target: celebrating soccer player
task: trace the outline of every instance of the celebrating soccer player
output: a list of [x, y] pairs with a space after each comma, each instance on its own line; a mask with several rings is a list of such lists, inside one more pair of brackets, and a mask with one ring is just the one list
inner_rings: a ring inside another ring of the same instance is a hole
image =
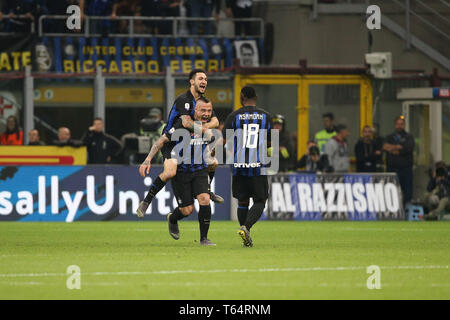
[[[193, 118], [197, 100], [205, 93], [207, 85], [207, 77], [205, 71], [199, 69], [195, 69], [190, 72], [189, 77], [190, 88], [187, 92], [178, 96], [170, 112], [168, 122], [163, 131], [163, 135], [171, 130], [176, 123], [181, 123], [183, 127], [193, 132], [194, 128], [194, 123]], [[155, 180], [151, 186], [144, 200], [140, 203], [136, 213], [139, 218], [143, 218], [151, 202], [158, 192], [164, 187], [168, 180], [174, 177], [177, 172], [177, 160], [171, 156], [172, 150], [177, 142], [172, 142], [163, 145], [161, 150], [164, 158], [164, 167], [163, 171]], [[142, 177], [149, 173], [151, 165], [151, 159], [152, 149], [148, 156], [140, 166], [139, 171]], [[202, 124], [202, 132], [212, 128], [216, 128], [220, 125], [214, 111], [209, 122]], [[211, 199], [216, 202], [220, 203], [224, 202], [223, 198], [210, 192]], [[214, 176], [214, 171], [209, 172], [210, 182]]]
[[[257, 96], [254, 88], [247, 86], [241, 89], [240, 98], [242, 107], [229, 115], [226, 120], [223, 130], [223, 138], [227, 137], [226, 133], [227, 129], [233, 129], [238, 134], [234, 134], [232, 143], [228, 142], [227, 147], [233, 145], [234, 158], [233, 169], [232, 189], [233, 197], [237, 198], [238, 202], [238, 208], [237, 213], [240, 226], [238, 233], [242, 238], [244, 246], [252, 247], [253, 243], [250, 234], [250, 229], [259, 219], [264, 211], [265, 203], [268, 198], [268, 181], [263, 169], [265, 165], [261, 158], [267, 155], [267, 143], [270, 139], [271, 117], [267, 111], [256, 107]], [[254, 203], [249, 210], [249, 198], [252, 198]], [[265, 140], [263, 131], [268, 132]]]

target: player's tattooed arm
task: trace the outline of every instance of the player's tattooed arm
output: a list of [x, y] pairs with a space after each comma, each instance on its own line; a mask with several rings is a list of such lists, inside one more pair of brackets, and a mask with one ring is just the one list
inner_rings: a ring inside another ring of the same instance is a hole
[[182, 115], [181, 118], [183, 127], [187, 129], [192, 132], [194, 131], [194, 122], [192, 118], [188, 115]]
[[169, 138], [164, 134], [152, 145], [152, 147], [148, 155], [144, 161], [140, 166], [139, 168], [139, 172], [142, 177], [145, 177], [149, 172], [151, 165], [151, 161], [153, 158], [160, 150], [166, 142], [169, 142]]
[[202, 125], [202, 132], [204, 133], [209, 129], [215, 129], [219, 127], [219, 121], [217, 117], [212, 117], [210, 121]]

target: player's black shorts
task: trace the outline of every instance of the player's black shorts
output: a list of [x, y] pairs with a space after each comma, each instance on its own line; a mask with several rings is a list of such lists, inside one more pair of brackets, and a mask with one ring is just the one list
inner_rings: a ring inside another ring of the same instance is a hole
[[171, 180], [173, 191], [179, 207], [185, 207], [193, 204], [196, 197], [200, 194], [209, 192], [209, 186], [208, 173], [207, 169], [203, 169], [190, 173], [186, 173], [178, 171], [174, 178]]
[[161, 149], [161, 152], [163, 156], [164, 160], [172, 158], [171, 153], [173, 149], [174, 145], [171, 143], [165, 143]]
[[232, 189], [233, 197], [239, 200], [245, 200], [253, 197], [253, 201], [260, 200], [265, 202], [268, 198], [269, 191], [268, 182], [267, 176], [263, 175], [259, 176], [248, 176], [236, 175], [232, 177]]

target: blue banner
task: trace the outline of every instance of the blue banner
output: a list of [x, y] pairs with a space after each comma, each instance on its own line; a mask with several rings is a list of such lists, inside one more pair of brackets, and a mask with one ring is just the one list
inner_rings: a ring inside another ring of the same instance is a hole
[[[233, 40], [224, 38], [145, 38], [136, 37], [132, 38], [60, 37], [41, 37], [36, 45], [36, 65], [39, 72], [81, 73], [86, 72], [94, 72], [97, 66], [101, 66], [106, 73], [163, 73], [166, 67], [170, 67], [174, 73], [188, 73], [195, 68], [201, 68], [208, 72], [224, 71], [232, 67], [233, 61], [236, 55], [233, 45]], [[251, 53], [257, 61], [261, 61], [260, 49], [255, 52]], [[263, 46], [263, 40], [258, 40], [259, 45]]]
[[[142, 201], [152, 182], [162, 171], [161, 165], [152, 167], [150, 175], [144, 179], [138, 174], [138, 167], [117, 166], [6, 166], [0, 168], [0, 221], [57, 221], [61, 222], [84, 221], [129, 220], [137, 220], [135, 213], [140, 201]], [[231, 187], [230, 170], [226, 168], [217, 168], [211, 188], [225, 199], [225, 203], [218, 205], [211, 203], [213, 220], [230, 220], [230, 209]], [[144, 220], [166, 220], [166, 216], [177, 206], [170, 182], [156, 196], [148, 210]], [[198, 204], [195, 200], [195, 211], [188, 219], [197, 220]]]
[[334, 220], [369, 221], [378, 220], [403, 220], [405, 216], [401, 191], [397, 176], [393, 174], [313, 174], [303, 173], [301, 174], [292, 174], [269, 176], [270, 192], [265, 218], [273, 220], [299, 220], [303, 221]]

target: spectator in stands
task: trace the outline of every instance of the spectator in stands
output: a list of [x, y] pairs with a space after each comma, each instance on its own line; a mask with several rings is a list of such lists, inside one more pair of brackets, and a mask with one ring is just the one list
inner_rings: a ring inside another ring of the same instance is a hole
[[[187, 0], [186, 4], [189, 8], [188, 12], [188, 16], [194, 18], [212, 18], [213, 7], [215, 7], [216, 0]], [[211, 22], [203, 21], [194, 21], [190, 24], [191, 28], [191, 34], [195, 35], [199, 34], [199, 26], [203, 26], [203, 34], [213, 34], [213, 27]]]
[[413, 188], [413, 153], [415, 145], [414, 137], [405, 131], [405, 119], [403, 115], [395, 119], [395, 132], [388, 136], [387, 136], [383, 145], [383, 150], [387, 152], [386, 159], [387, 171], [396, 173], [399, 179], [403, 195], [403, 199], [405, 204], [410, 202], [412, 198]]
[[[251, 18], [252, 16], [253, 0], [226, 0], [226, 8], [227, 6], [226, 13], [227, 17], [232, 17], [236, 19], [247, 18]], [[248, 36], [252, 34], [251, 31], [251, 23], [249, 22], [235, 21], [235, 36], [241, 36], [244, 30], [244, 35]]]
[[[85, 15], [92, 16], [109, 16], [114, 19], [117, 15], [118, 0], [80, 0], [81, 17], [83, 20]], [[91, 20], [89, 28], [90, 34], [100, 34], [105, 37], [111, 29], [113, 23], [109, 20]]]
[[40, 134], [38, 130], [36, 129], [32, 129], [28, 134], [29, 139], [28, 145], [31, 146], [42, 146], [46, 144], [40, 140]]
[[122, 149], [122, 145], [120, 141], [114, 137], [108, 134], [104, 133], [104, 123], [102, 118], [98, 117], [94, 119], [93, 124], [88, 130], [82, 139], [84, 144], [87, 146], [88, 156], [88, 164], [102, 164], [111, 163], [114, 159], [120, 153]]
[[[119, 16], [132, 16], [139, 15], [140, 9], [141, 0], [119, 0], [117, 3], [116, 15]], [[119, 33], [129, 33], [128, 20], [119, 20], [118, 22], [118, 26], [117, 28]]]
[[329, 139], [324, 146], [324, 152], [328, 157], [330, 164], [332, 167], [334, 172], [343, 173], [349, 171], [350, 161], [348, 150], [348, 146], [346, 140], [350, 134], [350, 132], [347, 126], [342, 124], [336, 126], [336, 135]]
[[283, 115], [277, 114], [272, 119], [272, 128], [279, 131], [279, 172], [285, 172], [293, 169], [294, 163], [294, 148], [291, 136], [289, 132], [286, 129], [285, 119]]
[[[146, 0], [141, 3], [141, 15], [145, 17], [180, 17], [180, 0]], [[157, 34], [172, 34], [172, 21], [157, 21], [155, 22], [151, 21], [144, 24], [151, 29], [150, 32]]]
[[370, 126], [366, 125], [363, 129], [362, 136], [358, 141], [355, 146], [356, 168], [358, 172], [377, 172], [382, 160], [382, 146], [374, 139], [373, 130]]
[[[32, 0], [3, 0], [2, 7], [0, 15], [0, 21], [6, 16], [8, 17], [5, 24], [5, 32], [11, 32], [30, 33], [31, 29], [31, 24], [34, 18], [33, 16], [36, 12], [36, 2]], [[16, 17], [20, 15], [25, 17]]]
[[71, 139], [71, 133], [69, 128], [65, 127], [60, 127], [58, 130], [58, 138], [57, 140], [53, 140], [52, 144], [56, 146], [64, 146], [79, 147], [83, 145], [82, 141]]
[[317, 145], [312, 139], [308, 141], [307, 153], [297, 162], [296, 166], [296, 170], [300, 170], [303, 169], [308, 172], [312, 172], [316, 173], [321, 172], [329, 172], [333, 169], [329, 165], [328, 157], [325, 153], [321, 155]]
[[318, 145], [320, 151], [323, 152], [324, 150], [324, 146], [332, 137], [336, 135], [336, 129], [334, 125], [334, 117], [333, 113], [326, 113], [322, 115], [323, 121], [324, 129], [316, 133], [315, 138], [316, 141]]
[[20, 128], [19, 123], [17, 117], [16, 117], [12, 115], [7, 118], [7, 120], [6, 131], [1, 135], [0, 136], [0, 145], [23, 145], [23, 130]]
[[435, 168], [432, 173], [427, 187], [427, 191], [424, 196], [424, 209], [428, 213], [424, 216], [425, 220], [440, 220], [441, 216], [446, 213], [450, 211], [450, 203], [449, 199], [450, 195], [450, 176], [447, 165], [444, 161], [440, 161], [436, 163]]

